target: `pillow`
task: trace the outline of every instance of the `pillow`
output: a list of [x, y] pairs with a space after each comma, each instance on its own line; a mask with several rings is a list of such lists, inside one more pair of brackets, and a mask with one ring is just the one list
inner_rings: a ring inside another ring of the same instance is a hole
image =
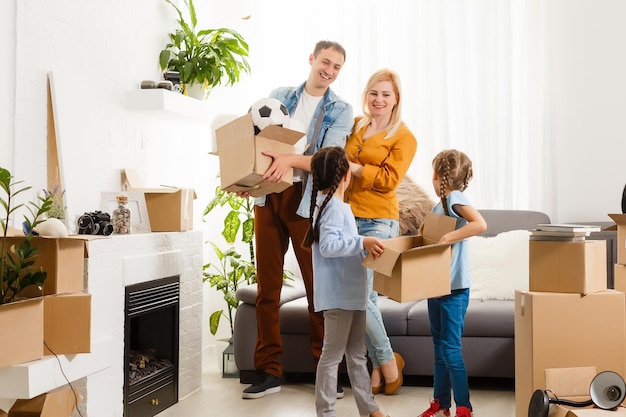
[[468, 239], [468, 249], [471, 278], [470, 298], [482, 300], [514, 300], [515, 290], [527, 290], [529, 279], [529, 238], [530, 232], [526, 230], [515, 230], [501, 233], [494, 237], [473, 236]]

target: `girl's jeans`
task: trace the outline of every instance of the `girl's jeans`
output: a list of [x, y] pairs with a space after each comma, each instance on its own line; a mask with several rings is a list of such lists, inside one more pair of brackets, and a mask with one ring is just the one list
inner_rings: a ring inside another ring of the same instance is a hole
[[439, 400], [440, 408], [451, 408], [451, 391], [453, 392], [456, 406], [464, 406], [472, 409], [470, 399], [467, 374], [462, 353], [461, 338], [464, 328], [464, 319], [469, 300], [469, 289], [452, 290], [451, 295], [428, 299], [428, 310], [434, 349], [435, 362], [434, 371], [434, 398]]
[[[369, 357], [372, 363], [373, 368], [377, 368], [393, 359], [393, 350], [387, 335], [377, 301], [378, 293], [373, 290], [373, 270], [367, 269], [369, 296], [368, 304], [366, 314], [366, 344]], [[397, 220], [389, 219], [380, 219], [358, 218], [357, 216], [356, 221], [359, 234], [365, 236], [375, 236], [381, 239], [386, 239], [398, 236], [399, 225]]]

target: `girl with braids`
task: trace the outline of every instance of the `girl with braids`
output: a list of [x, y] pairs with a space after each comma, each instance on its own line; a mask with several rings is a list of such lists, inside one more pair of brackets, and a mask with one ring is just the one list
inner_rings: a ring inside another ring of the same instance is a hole
[[451, 390], [454, 395], [457, 417], [471, 417], [472, 415], [467, 374], [462, 354], [461, 337], [464, 327], [464, 319], [469, 300], [470, 277], [466, 238], [482, 233], [487, 227], [486, 222], [480, 214], [469, 202], [463, 192], [468, 186], [473, 174], [471, 160], [463, 152], [453, 149], [440, 152], [433, 160], [433, 186], [441, 201], [433, 208], [433, 212], [450, 216], [456, 219], [456, 229], [442, 236], [439, 242], [455, 242], [452, 246], [451, 275], [451, 295], [428, 299], [428, 309], [431, 333], [434, 346], [434, 395], [429, 408], [419, 417], [450, 417], [451, 397]]
[[368, 293], [366, 272], [361, 263], [367, 251], [377, 258], [385, 250], [382, 241], [375, 237], [365, 237], [358, 234], [356, 223], [349, 204], [344, 202], [344, 192], [350, 181], [350, 168], [346, 153], [342, 147], [325, 147], [314, 154], [311, 161], [312, 191], [310, 225], [303, 246], [312, 249], [314, 284], [314, 307], [316, 312], [324, 312], [324, 333], [322, 351], [316, 371], [315, 396], [316, 413], [318, 417], [336, 417], [335, 407], [338, 367], [345, 353], [347, 370], [360, 416], [384, 417], [374, 399], [370, 386], [365, 343], [365, 313]]

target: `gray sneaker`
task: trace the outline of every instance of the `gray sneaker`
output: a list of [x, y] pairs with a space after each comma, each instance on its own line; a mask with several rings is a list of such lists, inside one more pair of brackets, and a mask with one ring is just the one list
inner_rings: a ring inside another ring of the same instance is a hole
[[261, 398], [269, 394], [278, 393], [281, 389], [280, 382], [279, 378], [264, 372], [262, 372], [259, 376], [256, 382], [244, 390], [242, 396], [243, 399], [254, 399]]

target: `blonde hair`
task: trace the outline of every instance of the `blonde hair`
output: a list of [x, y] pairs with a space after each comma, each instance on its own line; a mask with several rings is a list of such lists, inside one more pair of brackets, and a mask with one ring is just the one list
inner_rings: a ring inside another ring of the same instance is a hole
[[444, 209], [445, 214], [449, 216], [449, 210], [447, 204], [446, 189], [463, 191], [468, 188], [469, 182], [473, 177], [472, 162], [466, 154], [456, 149], [449, 149], [442, 151], [436, 155], [432, 162], [433, 170], [437, 173], [440, 180], [440, 185], [439, 196]]
[[372, 118], [367, 105], [367, 97], [368, 93], [375, 84], [382, 81], [387, 81], [391, 82], [394, 92], [396, 96], [397, 102], [392, 111], [389, 128], [386, 131], [385, 139], [394, 136], [402, 122], [401, 117], [401, 105], [400, 82], [399, 76], [393, 70], [387, 69], [381, 69], [373, 74], [369, 79], [363, 92], [362, 103], [364, 116], [359, 120], [355, 128], [356, 132], [371, 123]]
[[[337, 146], [322, 148], [314, 154], [311, 161], [312, 187], [311, 203], [310, 207], [309, 228], [302, 246], [309, 249], [313, 243], [319, 241], [319, 221], [323, 211], [337, 189], [342, 179], [349, 170], [349, 164], [347, 155], [343, 147]], [[327, 190], [327, 195], [317, 213], [315, 220], [313, 219], [317, 198], [318, 191]]]

